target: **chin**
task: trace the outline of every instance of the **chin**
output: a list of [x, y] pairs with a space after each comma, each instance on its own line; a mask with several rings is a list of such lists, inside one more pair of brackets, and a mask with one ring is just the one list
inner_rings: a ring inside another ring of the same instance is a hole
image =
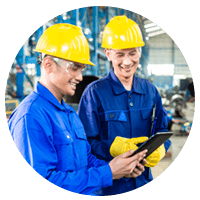
[[75, 94], [75, 90], [73, 90], [68, 93], [69, 96], [73, 96]]
[[124, 74], [128, 76], [132, 76], [135, 72], [136, 70], [131, 69], [129, 70], [124, 72]]

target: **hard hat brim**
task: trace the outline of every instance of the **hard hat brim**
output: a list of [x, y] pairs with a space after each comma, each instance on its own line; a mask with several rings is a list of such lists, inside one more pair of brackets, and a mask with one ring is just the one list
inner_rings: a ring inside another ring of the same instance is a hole
[[79, 63], [84, 64], [86, 64], [94, 66], [96, 65], [89, 60], [82, 60], [84, 61], [76, 60], [68, 59], [61, 57], [59, 57], [48, 52], [44, 52], [44, 50], [41, 50], [41, 51], [37, 49], [33, 49], [33, 51], [40, 53], [42, 53], [52, 56], [66, 60], [67, 60]]

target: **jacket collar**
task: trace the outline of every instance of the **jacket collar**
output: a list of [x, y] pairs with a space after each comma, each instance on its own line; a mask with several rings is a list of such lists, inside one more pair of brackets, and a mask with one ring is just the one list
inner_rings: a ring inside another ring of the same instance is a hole
[[[127, 91], [119, 80], [114, 73], [114, 72], [113, 68], [112, 68], [109, 74], [109, 78], [112, 84], [111, 83], [114, 92], [115, 94], [119, 94], [123, 93]], [[132, 88], [131, 91], [132, 92], [134, 92], [140, 94], [144, 94], [146, 93], [141, 82], [139, 78], [134, 75]]]
[[64, 102], [63, 98], [62, 100], [62, 104], [60, 104], [60, 103], [56, 98], [48, 89], [38, 82], [37, 83], [37, 84], [35, 92], [37, 93], [51, 103], [59, 109], [61, 110], [65, 110], [72, 111], [72, 108]]

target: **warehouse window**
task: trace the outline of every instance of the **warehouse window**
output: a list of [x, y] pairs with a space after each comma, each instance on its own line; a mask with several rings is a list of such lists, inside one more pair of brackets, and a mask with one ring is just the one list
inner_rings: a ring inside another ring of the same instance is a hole
[[148, 74], [149, 76], [154, 75], [158, 75], [173, 76], [174, 74], [174, 65], [172, 64], [150, 64], [147, 66]]

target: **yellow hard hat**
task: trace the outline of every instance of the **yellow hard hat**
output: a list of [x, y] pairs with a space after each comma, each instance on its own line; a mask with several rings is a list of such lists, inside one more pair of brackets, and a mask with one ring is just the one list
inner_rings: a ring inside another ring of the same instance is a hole
[[87, 40], [82, 31], [81, 28], [78, 27], [74, 25], [63, 23], [59, 23], [61, 24], [56, 24], [51, 26], [45, 30], [45, 31], [40, 38], [38, 42], [34, 51], [54, 56], [60, 58], [84, 64], [95, 65], [90, 61], [90, 57], [89, 46]]
[[130, 19], [125, 16], [114, 16], [106, 26], [103, 33], [103, 39], [102, 46], [103, 48], [112, 49], [126, 49], [130, 48], [141, 47], [145, 45], [145, 44], [142, 37], [141, 31], [137, 23]]

